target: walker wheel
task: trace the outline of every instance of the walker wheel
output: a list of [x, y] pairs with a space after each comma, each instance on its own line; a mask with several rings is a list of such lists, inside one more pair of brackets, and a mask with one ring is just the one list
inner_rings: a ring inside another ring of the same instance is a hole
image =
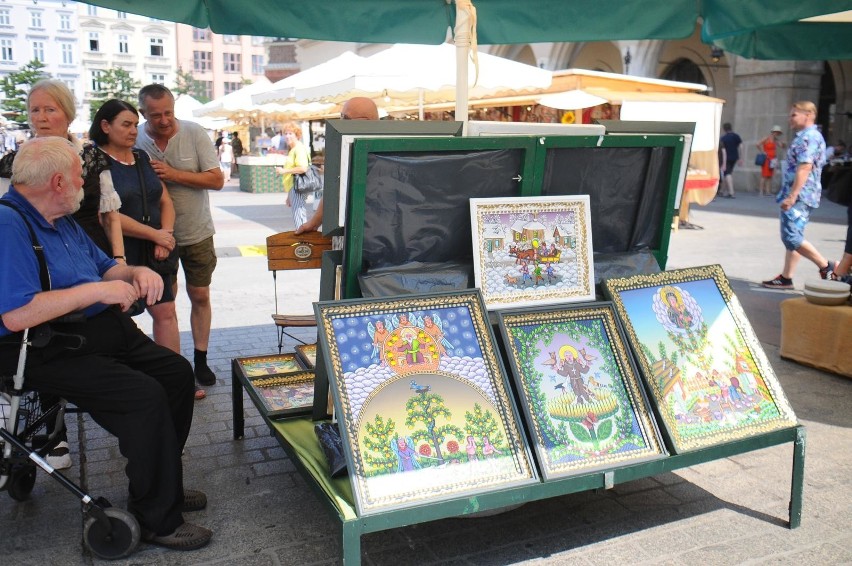
[[85, 522], [83, 533], [84, 544], [97, 556], [102, 559], [111, 560], [122, 558], [131, 554], [136, 548], [141, 538], [141, 529], [135, 517], [126, 510], [114, 507], [108, 507], [103, 509], [110, 522], [112, 532], [108, 534], [106, 526], [95, 517], [89, 514]]
[[14, 500], [22, 502], [27, 500], [34, 487], [36, 479], [36, 468], [34, 464], [28, 462], [15, 465], [10, 472], [8, 490], [9, 494]]

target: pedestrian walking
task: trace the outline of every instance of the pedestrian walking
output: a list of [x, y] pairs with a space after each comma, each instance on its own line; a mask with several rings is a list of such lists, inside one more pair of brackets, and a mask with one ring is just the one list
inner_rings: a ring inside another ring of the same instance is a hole
[[817, 265], [821, 279], [833, 278], [835, 263], [828, 260], [810, 243], [804, 239], [804, 230], [808, 223], [811, 211], [819, 206], [821, 194], [821, 172], [826, 161], [825, 154], [826, 148], [824, 138], [815, 124], [817, 107], [811, 101], [801, 101], [794, 104], [790, 113], [790, 127], [796, 134], [787, 153], [783, 172], [782, 187], [776, 198], [780, 205], [780, 223], [781, 239], [786, 249], [783, 271], [773, 279], [761, 283], [768, 288], [788, 289], [794, 287], [792, 278], [801, 255]]
[[741, 154], [742, 138], [734, 132], [730, 123], [724, 123], [723, 128], [725, 133], [720, 140], [720, 145], [724, 148], [725, 156], [725, 166], [723, 176], [723, 188], [726, 189], [726, 194], [721, 195], [727, 198], [735, 198], [734, 193], [733, 172], [736, 165], [742, 165]]

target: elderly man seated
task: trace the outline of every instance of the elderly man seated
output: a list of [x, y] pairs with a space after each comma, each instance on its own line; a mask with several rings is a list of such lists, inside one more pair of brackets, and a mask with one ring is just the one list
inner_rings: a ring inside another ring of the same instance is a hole
[[[83, 197], [80, 158], [70, 141], [57, 137], [38, 138], [24, 143], [14, 162], [10, 191], [2, 199], [13, 207], [0, 206], [0, 341], [20, 343], [20, 332], [72, 312], [82, 312], [88, 320], [63, 326], [63, 331], [84, 336], [85, 344], [75, 351], [58, 344], [29, 350], [24, 383], [44, 393], [63, 397], [89, 413], [97, 423], [119, 438], [120, 451], [127, 459], [126, 473], [129, 479], [128, 510], [138, 518], [145, 540], [171, 549], [190, 550], [205, 546], [213, 535], [209, 529], [185, 522], [181, 513], [200, 510], [207, 505], [204, 493], [183, 489], [181, 453], [189, 433], [193, 414], [194, 378], [191, 365], [182, 357], [158, 345], [141, 332], [125, 312], [140, 297], [152, 305], [162, 296], [163, 278], [147, 268], [122, 265], [104, 254], [69, 215], [77, 210]], [[3, 346], [0, 350], [0, 370], [14, 374], [18, 349]], [[43, 248], [49, 277], [46, 291], [40, 277], [41, 270], [27, 223]]]

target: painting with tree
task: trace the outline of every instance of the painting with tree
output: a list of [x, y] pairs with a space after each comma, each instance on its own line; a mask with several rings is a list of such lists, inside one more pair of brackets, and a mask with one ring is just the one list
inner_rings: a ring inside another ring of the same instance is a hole
[[653, 401], [676, 453], [706, 447], [796, 425], [796, 417], [741, 306], [720, 266], [714, 265], [608, 280], [603, 284], [624, 324], [629, 341], [636, 355]]
[[497, 350], [478, 290], [453, 293], [418, 295], [395, 299], [318, 302], [315, 308], [335, 402], [359, 515], [412, 506], [437, 499], [448, 499], [536, 481], [536, 475]]
[[498, 311], [498, 319], [519, 394], [543, 476], [547, 479], [575, 475], [664, 457], [666, 453], [648, 405], [611, 303], [593, 303], [580, 306]]
[[492, 309], [594, 300], [594, 273], [591, 231], [591, 215], [588, 194], [575, 196], [543, 197], [470, 198], [475, 283], [482, 291], [487, 308]]

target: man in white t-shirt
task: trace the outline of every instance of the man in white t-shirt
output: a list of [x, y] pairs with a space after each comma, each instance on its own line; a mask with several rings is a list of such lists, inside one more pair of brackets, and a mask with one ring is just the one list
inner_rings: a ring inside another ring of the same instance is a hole
[[191, 327], [194, 345], [194, 367], [196, 380], [202, 385], [213, 385], [217, 378], [207, 364], [207, 354], [212, 316], [209, 287], [216, 264], [213, 236], [215, 232], [210, 209], [208, 190], [220, 190], [225, 183], [215, 148], [206, 131], [194, 122], [178, 120], [174, 115], [174, 95], [161, 84], [149, 84], [139, 91], [139, 110], [148, 122], [138, 131], [137, 146], [146, 151], [151, 159], [151, 165], [167, 187], [176, 213], [174, 236], [180, 250], [180, 260], [185, 274], [187, 293], [191, 302]]

